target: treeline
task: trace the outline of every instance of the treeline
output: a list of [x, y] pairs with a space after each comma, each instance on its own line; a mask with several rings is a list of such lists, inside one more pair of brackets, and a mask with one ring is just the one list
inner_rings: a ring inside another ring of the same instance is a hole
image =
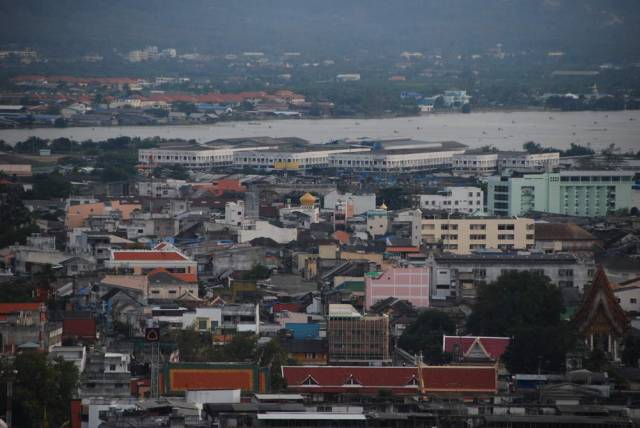
[[523, 147], [528, 153], [533, 154], [546, 153], [559, 152], [561, 157], [578, 156], [586, 156], [595, 154], [595, 151], [589, 147], [580, 145], [575, 143], [571, 143], [570, 148], [566, 150], [559, 149], [551, 147], [544, 147], [540, 144], [532, 141], [523, 144]]
[[80, 142], [64, 138], [49, 140], [36, 137], [31, 137], [26, 140], [19, 142], [13, 147], [0, 140], [0, 151], [11, 152], [30, 155], [39, 154], [41, 150], [50, 150], [52, 155], [68, 155], [58, 160], [59, 165], [70, 165], [76, 167], [92, 166], [96, 171], [100, 180], [110, 182], [127, 180], [137, 174], [136, 167], [138, 160], [138, 149], [157, 147], [161, 143], [167, 141], [158, 137], [143, 139], [136, 137], [129, 137], [123, 136], [100, 141], [87, 140]]
[[30, 137], [26, 140], [19, 142], [13, 147], [0, 140], [0, 150], [5, 151], [13, 151], [24, 154], [38, 154], [40, 150], [47, 149], [51, 150], [51, 154], [74, 154], [97, 155], [103, 152], [130, 150], [136, 150], [146, 148], [153, 148], [165, 140], [158, 138], [152, 138], [142, 139], [138, 137], [129, 137], [123, 136], [100, 141], [87, 140], [80, 142], [64, 138], [57, 138], [52, 140], [44, 139], [37, 137]]
[[545, 103], [545, 108], [566, 111], [584, 111], [588, 110], [601, 111], [632, 110], [640, 109], [640, 100], [633, 98], [628, 99], [621, 95], [616, 96], [586, 97], [581, 95], [577, 98], [566, 96], [553, 96], [548, 98]]

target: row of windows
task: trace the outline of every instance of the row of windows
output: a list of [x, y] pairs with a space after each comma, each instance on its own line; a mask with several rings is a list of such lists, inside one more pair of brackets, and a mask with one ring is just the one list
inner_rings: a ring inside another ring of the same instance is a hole
[[631, 176], [570, 176], [561, 176], [560, 179], [561, 182], [631, 182]]

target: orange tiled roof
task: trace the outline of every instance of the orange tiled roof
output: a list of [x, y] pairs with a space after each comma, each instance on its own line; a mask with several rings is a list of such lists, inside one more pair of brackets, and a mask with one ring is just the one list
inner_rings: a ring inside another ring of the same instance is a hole
[[385, 251], [388, 253], [394, 253], [411, 252], [416, 253], [414, 252], [419, 252], [419, 248], [415, 247], [387, 247]]
[[30, 311], [35, 312], [40, 310], [42, 303], [34, 302], [26, 302], [22, 303], [0, 303], [0, 314], [4, 315], [21, 311]]

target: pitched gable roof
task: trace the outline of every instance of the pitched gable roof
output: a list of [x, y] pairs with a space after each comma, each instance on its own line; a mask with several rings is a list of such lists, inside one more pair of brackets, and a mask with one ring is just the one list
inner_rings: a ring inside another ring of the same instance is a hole
[[535, 236], [536, 240], [563, 240], [567, 241], [574, 240], [585, 240], [587, 241], [592, 240], [594, 241], [598, 239], [593, 235], [578, 225], [571, 223], [535, 223]]
[[180, 279], [166, 270], [162, 268], [157, 268], [147, 274], [148, 281], [150, 285], [160, 285], [158, 284], [167, 285], [175, 285], [186, 284], [186, 282]]
[[[617, 301], [610, 283], [602, 265], [599, 265], [591, 284], [586, 293], [580, 306], [576, 312], [572, 320], [578, 328], [579, 333], [585, 335], [595, 333], [612, 333], [620, 338], [630, 327], [630, 321]], [[608, 331], [603, 331], [604, 328], [608, 328]]]
[[461, 357], [468, 359], [474, 359], [485, 358], [492, 361], [496, 361], [500, 359], [506, 350], [510, 342], [510, 338], [506, 337], [461, 336], [445, 336], [443, 338], [443, 352], [456, 353], [456, 347], [459, 351]]
[[[419, 392], [419, 384], [415, 381], [418, 374], [418, 367], [373, 367], [351, 366], [283, 366], [282, 370], [283, 376], [287, 381], [288, 389], [301, 392], [313, 387], [313, 392], [342, 393], [352, 392], [355, 385], [358, 392], [375, 394], [381, 389], [387, 389], [399, 394], [414, 394]], [[421, 367], [425, 392], [457, 393], [464, 392], [495, 393], [497, 388], [497, 370], [495, 365], [489, 366], [425, 366]], [[310, 378], [317, 384], [311, 386], [304, 382]]]

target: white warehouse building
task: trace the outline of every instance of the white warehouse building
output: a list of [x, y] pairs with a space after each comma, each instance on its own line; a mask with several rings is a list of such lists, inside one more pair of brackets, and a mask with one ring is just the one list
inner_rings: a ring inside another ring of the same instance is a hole
[[273, 148], [269, 146], [259, 147], [242, 147], [222, 146], [213, 148], [205, 146], [183, 144], [185, 145], [165, 146], [159, 148], [141, 149], [138, 152], [138, 162], [143, 165], [148, 166], [175, 165], [180, 165], [186, 168], [195, 169], [203, 169], [220, 166], [231, 165], [234, 159], [234, 153], [238, 152], [262, 150]]
[[523, 151], [500, 151], [470, 150], [460, 154], [454, 155], [453, 162], [453, 171], [458, 174], [485, 175], [492, 175], [497, 172], [507, 169], [520, 169], [550, 171], [559, 166], [560, 160], [560, 156], [559, 152], [555, 152], [531, 154]]
[[335, 146], [319, 145], [317, 146], [308, 146], [301, 149], [287, 150], [253, 150], [237, 152], [233, 155], [233, 165], [236, 167], [246, 167], [267, 170], [302, 170], [314, 168], [321, 168], [329, 166], [329, 160], [331, 155], [342, 153], [369, 152], [370, 148], [363, 148], [347, 146]]
[[451, 168], [454, 154], [463, 154], [466, 146], [456, 142], [427, 142], [404, 139], [365, 143], [362, 147], [371, 147], [370, 151], [355, 153], [337, 153], [329, 156], [329, 166], [341, 170], [345, 170], [369, 172], [410, 172], [427, 171]]

